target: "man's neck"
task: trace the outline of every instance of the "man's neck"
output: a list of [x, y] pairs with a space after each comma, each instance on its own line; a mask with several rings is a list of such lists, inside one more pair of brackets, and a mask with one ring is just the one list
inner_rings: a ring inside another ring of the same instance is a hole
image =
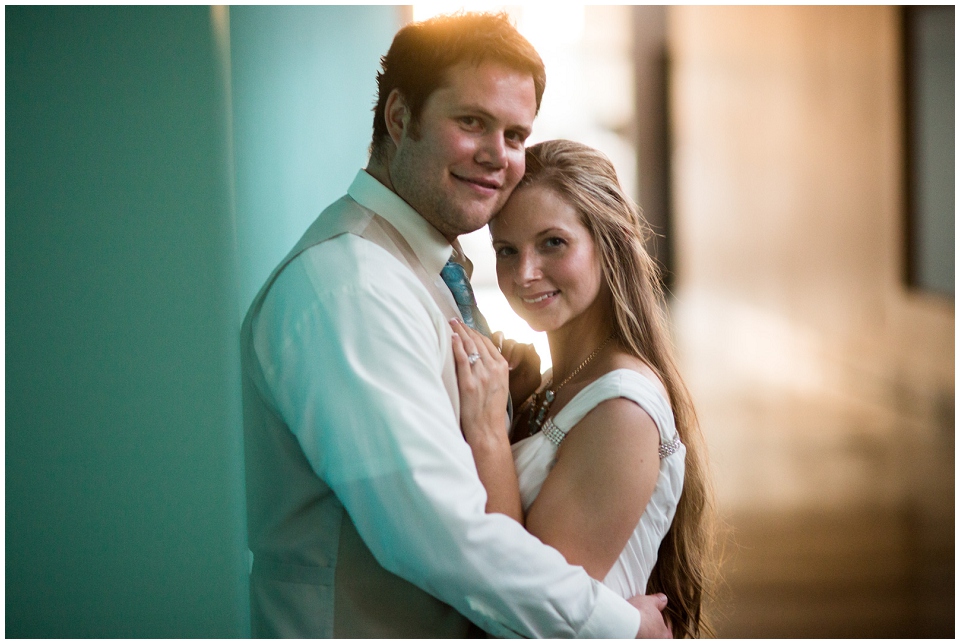
[[390, 190], [396, 193], [391, 181], [388, 164], [377, 160], [371, 157], [365, 170], [369, 174]]

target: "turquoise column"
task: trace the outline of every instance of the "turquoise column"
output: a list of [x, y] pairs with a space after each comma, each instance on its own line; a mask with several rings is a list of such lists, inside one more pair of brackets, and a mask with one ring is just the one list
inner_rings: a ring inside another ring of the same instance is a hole
[[236, 232], [231, 189], [225, 22], [217, 26], [209, 7], [6, 7], [6, 636], [11, 637], [235, 637], [248, 633], [237, 308]]
[[338, 197], [367, 156], [377, 64], [399, 24], [398, 8], [390, 7], [7, 7], [6, 14], [6, 636], [25, 637], [241, 637], [249, 634], [249, 620], [238, 337], [240, 316], [267, 273], [324, 205]]

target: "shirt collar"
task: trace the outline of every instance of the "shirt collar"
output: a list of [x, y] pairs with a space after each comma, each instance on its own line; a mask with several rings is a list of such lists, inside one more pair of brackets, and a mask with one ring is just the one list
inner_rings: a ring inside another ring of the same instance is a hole
[[439, 231], [394, 192], [361, 168], [348, 190], [348, 195], [361, 205], [375, 212], [392, 224], [410, 245], [419, 260], [430, 273], [438, 275], [455, 249]]

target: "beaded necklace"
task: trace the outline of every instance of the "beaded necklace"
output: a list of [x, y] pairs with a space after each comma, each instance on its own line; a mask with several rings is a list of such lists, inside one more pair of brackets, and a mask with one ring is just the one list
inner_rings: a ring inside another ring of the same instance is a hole
[[616, 337], [616, 332], [605, 340], [568, 376], [554, 389], [550, 389], [553, 382], [552, 377], [543, 393], [543, 399], [540, 401], [540, 393], [535, 393], [530, 406], [528, 421], [529, 435], [533, 435], [541, 430], [547, 412], [555, 399], [558, 392], [564, 386], [586, 366], [591, 360], [595, 358], [606, 345]]

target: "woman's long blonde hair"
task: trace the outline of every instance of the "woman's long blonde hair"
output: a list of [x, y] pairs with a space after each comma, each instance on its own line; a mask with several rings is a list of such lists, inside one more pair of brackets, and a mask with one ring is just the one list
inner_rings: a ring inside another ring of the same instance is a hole
[[658, 267], [643, 244], [651, 232], [634, 203], [623, 193], [612, 164], [605, 155], [587, 146], [567, 140], [551, 140], [529, 147], [526, 152], [526, 172], [517, 189], [534, 184], [548, 186], [579, 211], [598, 248], [604, 277], [611, 293], [615, 315], [614, 328], [620, 342], [628, 352], [643, 360], [656, 371], [667, 389], [680, 437], [686, 448], [685, 474], [683, 490], [673, 522], [659, 548], [658, 559], [648, 582], [647, 594], [663, 592], [670, 599], [667, 608], [675, 637], [711, 635], [712, 631], [705, 622], [701, 609], [716, 563], [713, 559], [712, 500], [705, 464], [704, 445], [692, 401], [677, 368], [667, 324], [664, 295]]

